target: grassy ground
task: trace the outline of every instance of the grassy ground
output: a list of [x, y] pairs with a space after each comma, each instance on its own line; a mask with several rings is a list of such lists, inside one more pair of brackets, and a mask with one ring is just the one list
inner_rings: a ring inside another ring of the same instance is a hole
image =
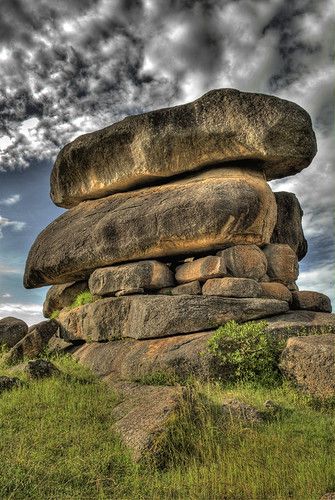
[[[315, 500], [328, 491], [335, 491], [335, 440], [334, 409], [318, 407], [285, 384], [272, 389], [252, 385], [240, 384], [223, 387], [215, 384], [196, 384], [193, 388], [195, 411], [186, 401], [165, 439], [160, 444], [157, 460], [135, 465], [127, 452], [113, 433], [111, 413], [118, 398], [87, 371], [70, 358], [63, 356], [53, 362], [68, 376], [33, 382], [0, 396], [0, 499], [9, 499], [196, 499]], [[282, 406], [282, 411], [265, 423], [251, 425], [224, 421], [219, 410], [222, 399], [228, 397], [238, 398], [262, 409], [265, 400], [270, 399]]]

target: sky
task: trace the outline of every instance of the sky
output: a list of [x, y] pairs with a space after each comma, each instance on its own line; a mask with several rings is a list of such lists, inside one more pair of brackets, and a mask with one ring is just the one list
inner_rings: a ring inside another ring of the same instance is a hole
[[310, 166], [298, 175], [270, 182], [274, 191], [290, 191], [297, 195], [304, 211], [303, 224], [310, 251], [300, 264], [299, 289], [315, 290], [328, 294], [334, 302], [334, 237], [333, 218], [334, 168], [334, 43], [333, 39], [335, 10], [332, 0], [56, 0], [0, 0], [0, 317], [16, 316], [32, 324], [42, 320], [41, 308], [47, 289], [25, 290], [21, 283], [27, 252], [39, 232], [64, 211], [52, 204], [49, 195], [49, 178], [53, 163], [60, 148], [80, 134], [104, 127], [129, 115], [188, 102], [215, 88], [233, 87], [243, 91], [260, 92], [291, 100], [305, 108], [311, 115], [318, 142], [318, 153]]

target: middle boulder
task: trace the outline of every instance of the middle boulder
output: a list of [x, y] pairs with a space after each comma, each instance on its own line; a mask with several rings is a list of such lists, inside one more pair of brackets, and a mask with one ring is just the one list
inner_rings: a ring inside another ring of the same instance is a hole
[[101, 199], [83, 202], [66, 212], [53, 222], [38, 236], [28, 256], [24, 280], [25, 287], [30, 288], [51, 284], [59, 284], [87, 278], [94, 269], [118, 263], [178, 255], [184, 255], [217, 250], [228, 244], [251, 244], [262, 245], [269, 242], [277, 219], [277, 210], [275, 198], [262, 172], [252, 169], [252, 161], [249, 168], [232, 165], [210, 170], [167, 184], [109, 196]]

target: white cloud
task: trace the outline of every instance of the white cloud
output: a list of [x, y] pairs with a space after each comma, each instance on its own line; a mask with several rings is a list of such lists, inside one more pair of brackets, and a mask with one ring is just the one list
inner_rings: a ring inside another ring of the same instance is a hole
[[2, 233], [3, 228], [10, 227], [15, 231], [19, 231], [23, 230], [26, 225], [26, 223], [25, 222], [17, 221], [13, 221], [5, 217], [2, 217], [0, 214], [0, 240], [3, 236], [3, 231]]
[[333, 303], [333, 307], [335, 307], [334, 286], [335, 285], [334, 280], [335, 271], [333, 263], [327, 263], [322, 265], [314, 267], [313, 269], [305, 271], [300, 273], [299, 278], [297, 284], [301, 290], [307, 290], [318, 291], [327, 295], [331, 298]]
[[0, 205], [4, 205], [9, 206], [13, 205], [17, 203], [21, 200], [21, 195], [19, 194], [14, 194], [10, 196], [1, 200], [0, 201]]
[[12, 303], [0, 302], [0, 319], [9, 316], [15, 317], [24, 321], [29, 325], [35, 324], [41, 321], [45, 320], [42, 313], [42, 308], [40, 304], [29, 304]]
[[5, 293], [0, 296], [3, 298], [11, 298], [12, 297], [11, 294], [7, 293]]

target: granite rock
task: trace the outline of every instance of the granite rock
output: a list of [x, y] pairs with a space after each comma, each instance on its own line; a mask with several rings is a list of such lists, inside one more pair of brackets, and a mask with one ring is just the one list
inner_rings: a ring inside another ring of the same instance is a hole
[[276, 205], [274, 195], [260, 173], [234, 168], [220, 168], [195, 175], [191, 178], [127, 193], [121, 193], [98, 200], [84, 202], [61, 215], [38, 236], [29, 253], [26, 265], [24, 284], [28, 289], [49, 284], [57, 284], [86, 279], [95, 269], [119, 263], [185, 254], [191, 254], [220, 249], [224, 243], [254, 243], [261, 244], [269, 242], [276, 220]]
[[92, 294], [102, 296], [116, 294], [114, 292], [138, 289], [153, 290], [174, 285], [174, 277], [168, 266], [160, 262], [152, 260], [143, 261], [126, 264], [118, 266], [114, 266], [97, 269], [92, 273], [89, 279], [89, 288]]
[[221, 256], [226, 264], [229, 274], [235, 277], [244, 278], [250, 278], [258, 280], [262, 278], [267, 273], [267, 261], [262, 251], [255, 245], [235, 245], [218, 252], [217, 255]]
[[303, 233], [302, 222], [303, 211], [295, 194], [287, 192], [275, 192], [274, 194], [276, 199], [277, 207], [277, 220], [271, 239], [271, 243], [284, 244], [288, 244], [297, 255], [299, 262], [307, 253], [308, 245]]
[[262, 289], [259, 283], [253, 279], [245, 278], [238, 278], [226, 277], [224, 278], [219, 278], [209, 279], [203, 286], [202, 291], [203, 295], [212, 295], [228, 297], [260, 297], [262, 293]]
[[179, 106], [157, 110], [140, 115], [130, 116], [121, 121], [101, 130], [80, 136], [62, 149], [57, 158], [51, 177], [51, 198], [57, 205], [69, 208], [84, 200], [103, 197], [116, 192], [129, 190], [154, 181], [158, 182], [170, 177], [224, 162], [238, 160], [253, 161], [258, 169], [263, 172], [268, 180], [295, 174], [308, 166], [316, 153], [316, 142], [309, 114], [296, 104], [273, 96], [243, 92], [233, 89], [217, 89], [209, 92], [193, 102]]

